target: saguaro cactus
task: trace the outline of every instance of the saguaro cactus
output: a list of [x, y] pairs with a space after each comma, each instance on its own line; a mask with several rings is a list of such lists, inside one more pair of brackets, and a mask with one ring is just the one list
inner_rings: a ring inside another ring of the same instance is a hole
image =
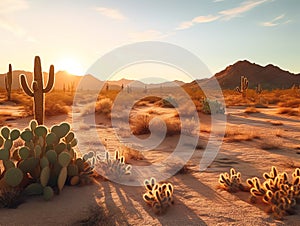
[[261, 94], [263, 90], [262, 89], [261, 84], [258, 84], [256, 88], [256, 92], [257, 94]]
[[241, 78], [240, 87], [236, 87], [236, 91], [242, 94], [242, 95], [245, 99], [247, 93], [248, 85], [249, 84], [248, 80], [245, 76], [241, 76]]
[[9, 102], [11, 99], [11, 94], [12, 78], [12, 66], [13, 65], [9, 64], [9, 70], [7, 74], [5, 76], [5, 85], [7, 93], [7, 98]]
[[32, 84], [32, 90], [30, 89], [26, 79], [25, 75], [22, 74], [20, 78], [22, 88], [27, 95], [34, 98], [34, 117], [37, 121], [39, 125], [44, 124], [44, 108], [45, 104], [44, 99], [44, 95], [52, 90], [54, 83], [54, 67], [52, 64], [50, 67], [49, 74], [49, 78], [47, 83], [46, 88], [43, 88], [44, 84], [43, 79], [43, 73], [41, 68], [41, 64], [40, 57], [36, 55], [35, 59], [34, 68], [34, 78]]

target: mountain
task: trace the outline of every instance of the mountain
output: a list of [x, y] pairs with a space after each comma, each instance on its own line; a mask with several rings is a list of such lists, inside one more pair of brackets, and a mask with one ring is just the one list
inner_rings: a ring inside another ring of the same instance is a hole
[[[263, 89], [276, 89], [289, 88], [296, 84], [300, 84], [300, 74], [294, 74], [287, 71], [283, 70], [276, 66], [269, 64], [265, 66], [261, 66], [257, 64], [245, 60], [243, 61], [239, 61], [234, 64], [227, 67], [223, 70], [216, 74], [212, 77], [217, 79], [222, 89], [233, 89], [240, 85], [240, 76], [246, 76], [249, 81], [249, 88], [255, 88], [260, 83]], [[210, 81], [208, 80], [205, 85], [210, 85], [211, 78]]]

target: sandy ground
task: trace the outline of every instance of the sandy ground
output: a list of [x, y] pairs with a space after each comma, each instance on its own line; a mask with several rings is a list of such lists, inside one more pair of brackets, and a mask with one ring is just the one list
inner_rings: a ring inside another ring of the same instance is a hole
[[[108, 181], [98, 180], [94, 185], [82, 187], [66, 187], [61, 194], [49, 202], [44, 202], [40, 196], [28, 200], [16, 209], [0, 209], [0, 225], [173, 225], [281, 225], [299, 225], [300, 219], [300, 208], [298, 204], [295, 215], [286, 216], [283, 221], [276, 220], [264, 211], [267, 207], [263, 205], [254, 205], [249, 202], [249, 193], [241, 192], [231, 194], [218, 188], [218, 177], [220, 173], [228, 171], [232, 166], [242, 173], [243, 180], [255, 176], [262, 177], [263, 172], [269, 171], [272, 165], [277, 166], [280, 171], [285, 171], [290, 174], [296, 167], [300, 167], [300, 123], [299, 118], [282, 116], [275, 114], [276, 109], [260, 109], [261, 113], [249, 114], [243, 113], [243, 109], [233, 108], [227, 110], [227, 129], [239, 132], [235, 141], [225, 138], [220, 151], [211, 166], [204, 172], [199, 172], [199, 163], [204, 150], [200, 148], [194, 152], [192, 159], [187, 163], [187, 172], [183, 174], [178, 174], [168, 179], [174, 186], [175, 204], [163, 215], [155, 215], [142, 199], [142, 195], [145, 191], [144, 187], [136, 187], [121, 185]], [[167, 137], [158, 148], [144, 155], [145, 160], [129, 160], [132, 165], [150, 164], [164, 159], [172, 152], [178, 141], [178, 136]], [[98, 115], [97, 122], [97, 130], [101, 135], [101, 139], [106, 139], [107, 146], [119, 145], [118, 140], [106, 119]], [[8, 126], [22, 128], [26, 127], [30, 119], [25, 118], [6, 122]], [[50, 125], [56, 122], [71, 121], [70, 117], [61, 116], [46, 119], [46, 124]], [[204, 128], [200, 133], [200, 143], [205, 149], [205, 143], [209, 134]], [[84, 129], [86, 137], [85, 142], [89, 145], [89, 149], [98, 148], [88, 141], [90, 128], [85, 126]], [[201, 115], [201, 126], [206, 127], [205, 123], [209, 122], [209, 116]], [[256, 138], [244, 139], [243, 136], [252, 136], [256, 134]], [[268, 144], [273, 146], [267, 150], [261, 149]], [[281, 126], [273, 122], [282, 122]]]

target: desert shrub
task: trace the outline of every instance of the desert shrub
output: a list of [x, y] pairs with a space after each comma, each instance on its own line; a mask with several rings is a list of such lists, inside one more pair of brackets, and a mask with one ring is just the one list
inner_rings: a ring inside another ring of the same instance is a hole
[[45, 115], [48, 116], [53, 116], [65, 114], [68, 114], [69, 110], [69, 108], [68, 107], [63, 105], [60, 103], [51, 102], [47, 102], [45, 105]]
[[225, 113], [225, 109], [224, 107], [219, 101], [215, 100], [211, 100], [207, 98], [203, 100], [203, 105], [202, 112], [206, 114], [223, 114]]
[[134, 135], [139, 135], [146, 134], [150, 133], [149, 127], [150, 119], [151, 121], [151, 116], [148, 114], [138, 114], [134, 116], [130, 119], [131, 130]]
[[296, 109], [285, 107], [281, 107], [283, 108], [279, 108], [277, 112], [279, 114], [285, 114], [291, 116], [298, 116], [299, 114], [299, 109], [296, 110]]
[[113, 103], [111, 99], [109, 98], [105, 98], [100, 100], [96, 103], [96, 106], [95, 111], [98, 113], [102, 113], [107, 115], [111, 113], [111, 111]]

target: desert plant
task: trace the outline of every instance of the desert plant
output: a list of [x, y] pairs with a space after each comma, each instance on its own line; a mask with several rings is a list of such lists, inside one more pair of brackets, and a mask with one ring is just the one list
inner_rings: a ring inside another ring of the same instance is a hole
[[144, 193], [143, 198], [146, 203], [150, 206], [151, 206], [155, 214], [161, 214], [165, 212], [169, 206], [170, 206], [175, 203], [174, 202], [173, 194], [174, 190], [173, 185], [170, 183], [163, 183], [161, 184], [156, 182], [156, 179], [152, 177], [150, 180], [145, 179], [147, 180], [144, 181], [144, 185], [146, 189], [146, 193]]
[[49, 78], [47, 84], [45, 88], [43, 88], [44, 84], [43, 77], [43, 73], [42, 73], [40, 57], [36, 55], [35, 59], [34, 68], [34, 79], [32, 83], [32, 91], [30, 88], [27, 82], [26, 77], [23, 73], [20, 78], [21, 85], [25, 93], [29, 96], [34, 98], [34, 117], [37, 121], [39, 125], [43, 125], [44, 123], [44, 114], [45, 114], [44, 110], [45, 104], [44, 99], [45, 93], [46, 93], [50, 92], [54, 85], [54, 67], [52, 64], [50, 67], [49, 74]]
[[235, 172], [237, 171], [233, 168], [230, 169], [230, 174], [226, 173], [224, 173], [220, 174], [219, 179], [219, 183], [222, 189], [223, 189], [229, 192], [236, 192], [240, 190], [243, 191], [246, 189], [242, 183], [241, 178], [241, 172]]
[[125, 162], [125, 158], [124, 156], [120, 154], [119, 150], [116, 150], [112, 159], [109, 153], [110, 152], [105, 152], [105, 156], [103, 160], [100, 155], [92, 151], [89, 152], [84, 155], [83, 154], [83, 159], [89, 162], [91, 166], [91, 167], [95, 167], [97, 165], [100, 170], [101, 170], [103, 175], [107, 176], [109, 178], [111, 177], [115, 179], [120, 179], [125, 175], [130, 175], [131, 173], [132, 166], [130, 164], [126, 164]]
[[96, 103], [96, 106], [95, 111], [99, 113], [104, 113], [102, 114], [108, 115], [110, 114], [113, 103], [111, 99], [109, 98], [105, 98], [100, 100]]
[[256, 94], [261, 94], [263, 90], [261, 86], [261, 84], [258, 84], [255, 91], [256, 91]]
[[206, 114], [224, 114], [225, 112], [224, 106], [218, 101], [216, 100], [211, 100], [207, 98], [204, 98], [202, 104], [202, 112]]
[[269, 205], [269, 212], [273, 212], [276, 218], [281, 219], [285, 215], [293, 212], [293, 208], [296, 204], [296, 200], [300, 198], [300, 169], [298, 168], [293, 172], [292, 177], [292, 181], [290, 181], [286, 172], [279, 173], [276, 167], [272, 166], [270, 173], [264, 173], [263, 176], [265, 180], [262, 184], [257, 177], [255, 177], [247, 180], [247, 184], [250, 186], [251, 200], [255, 203], [257, 199], [261, 199], [265, 203]]
[[236, 91], [242, 94], [243, 99], [244, 98], [246, 97], [249, 83], [247, 78], [245, 76], [241, 76], [240, 82], [240, 86], [238, 87], [236, 87]]
[[[83, 158], [78, 158], [75, 149], [77, 142], [75, 135], [70, 129], [70, 126], [67, 122], [52, 126], [50, 130], [45, 125], [38, 125], [37, 121], [32, 120], [27, 128], [21, 132], [17, 129], [10, 130], [7, 126], [1, 129], [0, 144], [0, 158], [4, 167], [4, 171], [0, 176], [0, 190], [11, 188], [17, 188], [23, 190], [25, 195], [43, 195], [45, 200], [51, 200], [55, 192], [59, 193], [67, 182], [73, 186], [79, 183], [78, 177], [83, 175], [90, 176], [91, 174], [86, 162]], [[12, 144], [17, 140], [23, 142], [16, 147]]]
[[9, 70], [5, 76], [5, 86], [7, 93], [7, 98], [9, 102], [11, 99], [11, 94], [12, 78], [12, 66], [13, 65], [9, 64]]

